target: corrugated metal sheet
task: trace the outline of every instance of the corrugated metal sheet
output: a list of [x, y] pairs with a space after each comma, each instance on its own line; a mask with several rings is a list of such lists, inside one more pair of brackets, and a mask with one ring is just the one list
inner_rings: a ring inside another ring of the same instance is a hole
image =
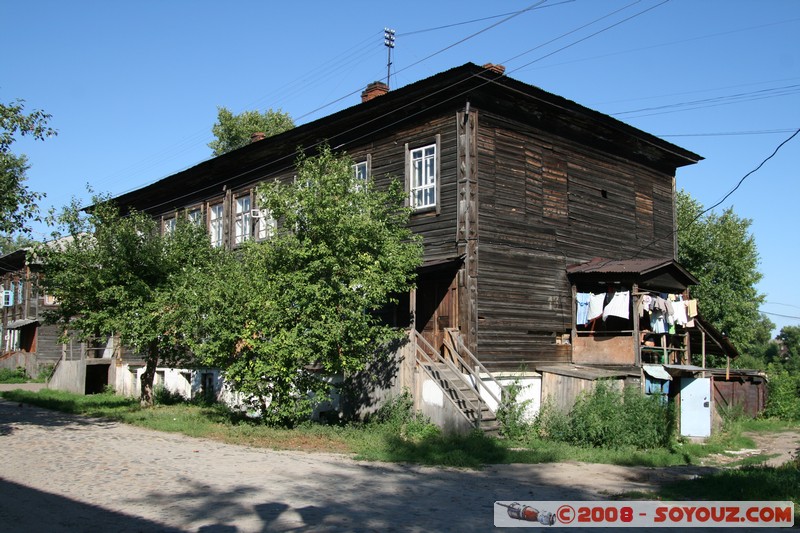
[[672, 377], [665, 369], [662, 365], [646, 365], [642, 365], [642, 369], [650, 376], [656, 379], [667, 380], [671, 381]]

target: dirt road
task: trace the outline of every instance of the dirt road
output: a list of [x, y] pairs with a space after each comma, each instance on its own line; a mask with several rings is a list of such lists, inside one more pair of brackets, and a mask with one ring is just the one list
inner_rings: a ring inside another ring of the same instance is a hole
[[663, 469], [572, 463], [528, 465], [495, 465], [479, 471], [432, 468], [413, 465], [359, 462], [340, 455], [274, 451], [230, 445], [65, 414], [0, 400], [0, 521], [3, 531], [49, 532], [98, 531], [132, 532], [179, 531], [218, 532], [299, 531], [492, 531], [495, 500], [597, 500], [622, 491], [647, 490], [668, 479], [701, 473], [697, 468]]

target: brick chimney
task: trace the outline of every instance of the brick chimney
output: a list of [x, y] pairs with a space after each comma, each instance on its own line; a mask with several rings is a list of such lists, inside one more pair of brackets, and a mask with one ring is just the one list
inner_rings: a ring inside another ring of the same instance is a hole
[[483, 65], [483, 68], [489, 71], [502, 76], [504, 74], [506, 67], [503, 65], [497, 65], [492, 63], [488, 63]]
[[381, 96], [389, 92], [389, 88], [387, 84], [379, 81], [371, 82], [361, 94], [362, 103], [371, 100], [376, 97]]
[[252, 143], [263, 140], [266, 138], [266, 134], [263, 132], [255, 132], [251, 134], [250, 138], [250, 142]]

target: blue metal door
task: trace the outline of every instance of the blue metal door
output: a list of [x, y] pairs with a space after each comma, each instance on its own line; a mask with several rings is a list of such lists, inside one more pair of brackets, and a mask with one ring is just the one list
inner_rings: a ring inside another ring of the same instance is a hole
[[680, 432], [682, 436], [701, 437], [709, 437], [711, 433], [711, 378], [681, 378], [680, 405]]

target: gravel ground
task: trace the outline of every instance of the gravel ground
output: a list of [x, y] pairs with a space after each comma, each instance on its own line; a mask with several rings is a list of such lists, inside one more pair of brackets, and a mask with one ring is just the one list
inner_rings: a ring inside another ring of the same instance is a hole
[[112, 531], [118, 532], [193, 531], [201, 532], [324, 531], [493, 531], [494, 501], [555, 500], [601, 500], [621, 491], [648, 490], [667, 480], [701, 473], [697, 468], [660, 469], [575, 463], [494, 465], [481, 470], [446, 469], [400, 464], [359, 462], [342, 455], [264, 450], [232, 445], [60, 413], [0, 400], [0, 530], [33, 532]]

